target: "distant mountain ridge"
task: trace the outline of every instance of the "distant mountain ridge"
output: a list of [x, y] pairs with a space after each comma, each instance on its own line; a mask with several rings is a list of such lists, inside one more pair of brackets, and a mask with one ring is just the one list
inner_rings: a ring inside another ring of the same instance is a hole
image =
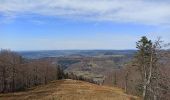
[[39, 51], [23, 51], [17, 52], [21, 55], [26, 58], [33, 59], [37, 59], [47, 57], [63, 57], [68, 56], [66, 57], [71, 56], [83, 56], [87, 57], [90, 56], [88, 57], [93, 56], [99, 56], [114, 55], [124, 55], [131, 56], [135, 54], [136, 50], [41, 50]]

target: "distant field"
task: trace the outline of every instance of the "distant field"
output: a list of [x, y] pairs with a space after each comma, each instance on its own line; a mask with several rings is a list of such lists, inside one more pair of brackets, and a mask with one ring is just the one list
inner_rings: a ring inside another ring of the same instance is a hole
[[61, 80], [52, 82], [46, 85], [43, 85], [32, 88], [24, 92], [20, 92], [4, 94], [0, 94], [0, 100], [140, 100], [136, 97], [125, 94], [120, 88], [101, 86], [97, 85], [86, 82], [73, 80], [68, 80], [68, 79], [66, 80]]

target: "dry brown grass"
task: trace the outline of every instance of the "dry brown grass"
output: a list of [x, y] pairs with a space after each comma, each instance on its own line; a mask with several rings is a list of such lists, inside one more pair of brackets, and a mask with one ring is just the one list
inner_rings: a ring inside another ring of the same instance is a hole
[[0, 100], [138, 100], [138, 98], [133, 96], [127, 95], [120, 89], [119, 88], [102, 86], [97, 85], [86, 82], [78, 81], [74, 80], [70, 80], [66, 79], [68, 80], [64, 80], [56, 81], [52, 82], [47, 85], [43, 85], [32, 88], [24, 92], [11, 93], [7, 94], [0, 94]]

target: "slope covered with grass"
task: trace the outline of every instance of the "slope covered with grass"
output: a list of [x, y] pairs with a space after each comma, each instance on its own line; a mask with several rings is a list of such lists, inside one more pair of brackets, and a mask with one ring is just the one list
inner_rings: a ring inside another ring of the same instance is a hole
[[32, 88], [27, 90], [28, 91], [20, 92], [5, 94], [0, 94], [0, 100], [138, 100], [136, 97], [128, 95], [125, 94], [121, 89], [113, 87], [100, 86], [95, 84], [93, 84], [86, 82], [74, 80], [67, 79], [65, 80], [54, 81], [46, 85], [43, 85]]

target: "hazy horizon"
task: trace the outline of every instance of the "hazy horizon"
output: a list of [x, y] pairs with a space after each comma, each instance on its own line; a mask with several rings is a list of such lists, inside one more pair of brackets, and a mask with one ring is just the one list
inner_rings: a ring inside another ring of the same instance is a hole
[[[59, 50], [55, 49], [57, 50], [13, 50], [11, 51], [22, 52], [34, 52], [47, 51], [135, 51], [138, 49], [57, 49]], [[11, 50], [10, 48], [9, 50]]]

